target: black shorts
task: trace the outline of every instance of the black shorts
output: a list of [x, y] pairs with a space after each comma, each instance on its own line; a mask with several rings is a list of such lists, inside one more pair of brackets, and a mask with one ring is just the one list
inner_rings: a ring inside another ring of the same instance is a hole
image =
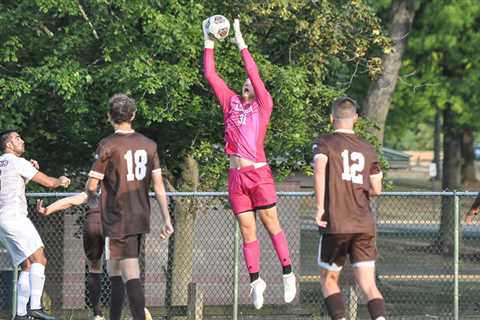
[[105, 246], [106, 260], [118, 260], [130, 258], [138, 258], [140, 254], [141, 243], [143, 235], [141, 234], [137, 234], [135, 235], [130, 235], [120, 238], [114, 238], [114, 239], [107, 237], [106, 239]]
[[100, 260], [104, 251], [105, 239], [103, 235], [102, 228], [101, 218], [100, 214], [88, 214], [85, 219], [83, 231], [83, 245], [85, 254], [88, 260], [92, 261], [96, 260]]
[[319, 246], [318, 264], [321, 268], [333, 271], [340, 271], [344, 265], [348, 255], [353, 267], [368, 266], [374, 266], [377, 255], [377, 250], [375, 242], [375, 235], [368, 233], [342, 234], [327, 234], [329, 233], [321, 235]]

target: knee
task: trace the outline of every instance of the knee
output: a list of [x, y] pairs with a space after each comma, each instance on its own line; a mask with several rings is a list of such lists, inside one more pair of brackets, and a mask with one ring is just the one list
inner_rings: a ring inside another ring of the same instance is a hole
[[99, 273], [102, 271], [102, 267], [101, 260], [91, 260], [90, 262], [89, 260], [90, 272], [94, 272]]
[[372, 283], [368, 284], [364, 284], [360, 285], [360, 287], [366, 296], [367, 296], [368, 300], [380, 298], [383, 298], [375, 283]]
[[327, 287], [337, 286], [338, 284], [339, 277], [337, 273], [334, 273], [322, 270], [320, 274], [320, 282], [323, 287]]

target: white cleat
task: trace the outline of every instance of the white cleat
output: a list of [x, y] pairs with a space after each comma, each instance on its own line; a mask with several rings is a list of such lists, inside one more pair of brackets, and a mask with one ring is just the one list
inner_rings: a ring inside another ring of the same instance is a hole
[[147, 308], [144, 309], [145, 313], [145, 320], [151, 320], [153, 319], [151, 314]]
[[105, 317], [100, 315], [97, 315], [93, 317], [92, 320], [105, 320]]
[[294, 274], [293, 272], [282, 276], [284, 277], [283, 278], [284, 292], [284, 302], [289, 303], [293, 301], [296, 295], [296, 279]]
[[251, 289], [250, 290], [250, 295], [252, 296], [252, 300], [254, 307], [258, 310], [262, 308], [264, 301], [264, 299], [263, 294], [266, 288], [266, 284], [264, 280], [260, 278], [258, 278], [258, 279], [251, 283], [250, 284]]

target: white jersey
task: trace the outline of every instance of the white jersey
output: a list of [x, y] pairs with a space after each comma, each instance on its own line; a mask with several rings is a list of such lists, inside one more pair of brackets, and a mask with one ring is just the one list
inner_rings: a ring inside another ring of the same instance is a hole
[[28, 214], [28, 208], [25, 193], [25, 186], [33, 177], [38, 171], [30, 162], [23, 158], [15, 156], [14, 154], [7, 153], [0, 156], [0, 220], [16, 218], [20, 216], [25, 218]]

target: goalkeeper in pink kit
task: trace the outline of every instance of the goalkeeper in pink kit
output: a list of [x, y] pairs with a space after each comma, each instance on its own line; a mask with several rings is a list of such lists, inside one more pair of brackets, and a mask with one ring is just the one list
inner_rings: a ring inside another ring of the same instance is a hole
[[276, 205], [276, 191], [273, 177], [265, 155], [264, 146], [264, 141], [273, 106], [272, 98], [260, 77], [258, 69], [246, 45], [241, 33], [238, 19], [234, 20], [235, 41], [240, 51], [248, 78], [243, 85], [241, 96], [232, 91], [224, 81], [216, 72], [214, 54], [214, 41], [210, 38], [206, 29], [208, 19], [203, 22], [204, 41], [205, 45], [204, 54], [204, 75], [211, 86], [223, 110], [225, 131], [225, 152], [229, 156], [230, 164], [228, 175], [228, 184], [229, 202], [238, 221], [243, 239], [243, 250], [245, 261], [250, 277], [251, 292], [253, 303], [256, 309], [261, 309], [264, 301], [263, 294], [266, 288], [266, 283], [260, 276], [260, 247], [256, 235], [256, 217], [255, 212], [259, 212], [259, 217], [271, 237], [272, 243], [283, 269], [284, 296], [285, 302], [290, 303], [296, 296], [296, 280], [292, 270], [287, 240], [278, 220]]

